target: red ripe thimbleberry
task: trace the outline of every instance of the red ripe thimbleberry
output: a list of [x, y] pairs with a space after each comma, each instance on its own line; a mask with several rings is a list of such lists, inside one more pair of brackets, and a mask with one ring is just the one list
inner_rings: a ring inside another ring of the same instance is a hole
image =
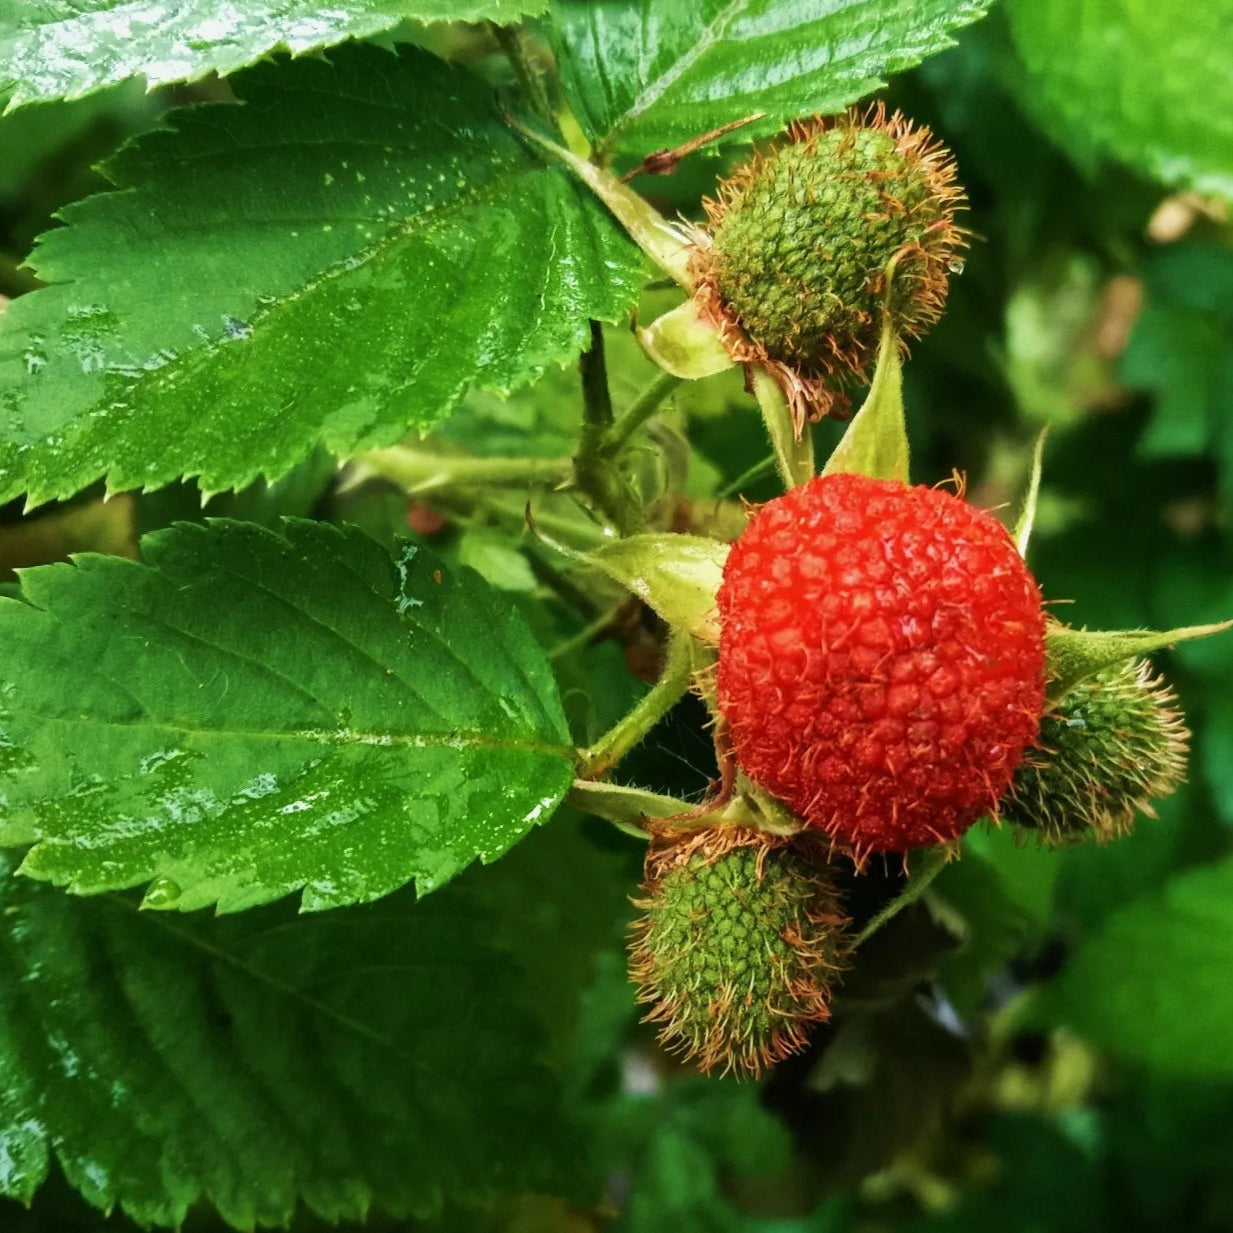
[[781, 799], [810, 824], [850, 848], [858, 860], [870, 851], [903, 851], [925, 843], [950, 840], [996, 806], [1025, 750], [1037, 735], [1044, 693], [1044, 618], [1039, 590], [1005, 528], [991, 515], [944, 491], [848, 474], [814, 479], [761, 507], [730, 552], [717, 600], [721, 619], [717, 694], [739, 764], [752, 780]]

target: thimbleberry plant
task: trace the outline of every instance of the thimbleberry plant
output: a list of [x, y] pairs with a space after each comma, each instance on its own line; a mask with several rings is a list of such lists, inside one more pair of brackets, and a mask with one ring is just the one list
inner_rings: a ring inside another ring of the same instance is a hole
[[[926, 1228], [939, 1207], [981, 1227], [993, 1177], [1034, 1176], [996, 1126], [1038, 1114], [1032, 1134], [1084, 1134], [1116, 1181], [1123, 1074], [1233, 1078], [1227, 1045], [1233, 890], [1226, 647], [1228, 517], [1224, 442], [1231, 194], [1217, 36], [1187, 40], [1162, 72], [1119, 65], [1136, 103], [1114, 124], [1099, 47], [1165, 55], [1146, 17], [1042, 0], [870, 0], [335, 0], [0, 3], [0, 823], [0, 1230], [355, 1226], [434, 1230]], [[1194, 111], [1206, 72], [1215, 120]]]

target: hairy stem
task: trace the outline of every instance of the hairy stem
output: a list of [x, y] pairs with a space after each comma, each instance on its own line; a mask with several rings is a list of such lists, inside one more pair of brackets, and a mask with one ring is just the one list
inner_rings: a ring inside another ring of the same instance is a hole
[[857, 948], [902, 911], [920, 899], [948, 861], [950, 853], [945, 845], [939, 845], [924, 851], [920, 866], [911, 873], [903, 890], [872, 917], [852, 943], [853, 949]]
[[393, 482], [410, 495], [470, 486], [552, 487], [570, 481], [573, 471], [573, 460], [568, 458], [492, 458], [443, 455], [402, 446], [364, 452], [354, 459], [374, 473]]
[[591, 346], [579, 357], [584, 401], [585, 426], [594, 432], [600, 440], [613, 424], [614, 416], [608, 379], [602, 326], [596, 321], [590, 321]]
[[682, 383], [682, 379], [668, 373], [661, 373], [651, 383], [609, 428], [604, 444], [605, 449], [613, 455], [619, 453], [634, 435], [656, 412], [668, 396]]
[[692, 675], [690, 636], [674, 631], [669, 638], [666, 662], [660, 679], [630, 712], [588, 749], [580, 751], [580, 775], [587, 779], [598, 779], [610, 772], [651, 730], [688, 691]]
[[551, 661], [560, 658], [585, 645], [610, 626], [617, 618], [625, 602], [606, 609], [575, 633], [563, 639], [546, 652]]
[[607, 444], [609, 433], [614, 429], [614, 418], [605, 362], [602, 330], [598, 322], [591, 322], [591, 347], [582, 354], [580, 361], [584, 403], [584, 420], [577, 454], [574, 460], [574, 474], [579, 489], [589, 497], [599, 511], [624, 535], [636, 533], [643, 525], [642, 511], [636, 496], [621, 472]]
[[759, 480], [776, 469], [777, 461], [775, 455], [771, 454], [758, 461], [722, 488], [716, 495], [721, 500], [731, 497], [739, 492], [747, 485]]

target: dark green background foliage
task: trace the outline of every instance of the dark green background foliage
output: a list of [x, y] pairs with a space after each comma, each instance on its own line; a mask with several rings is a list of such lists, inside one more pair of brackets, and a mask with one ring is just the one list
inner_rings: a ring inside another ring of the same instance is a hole
[[[1189, 782], [1118, 843], [1048, 852], [979, 825], [927, 893], [862, 947], [812, 1045], [756, 1084], [701, 1077], [663, 1055], [637, 1016], [622, 951], [642, 845], [566, 804], [572, 756], [630, 710], [655, 672], [661, 632], [654, 616], [526, 530], [529, 496], [540, 533], [583, 551], [603, 540], [597, 519], [563, 491], [583, 414], [577, 358], [601, 321], [617, 413], [656, 376], [625, 327], [671, 306], [638, 250], [589, 190], [508, 124], [571, 112], [563, 137], [629, 171], [646, 155], [760, 111], [764, 116], [635, 187], [668, 214], [697, 219], [718, 174], [789, 120], [879, 96], [932, 127], [957, 156], [973, 241], [942, 323], [915, 347], [904, 377], [915, 480], [934, 483], [961, 469], [977, 504], [1017, 503], [1038, 431], [1051, 428], [1030, 561], [1057, 613], [1076, 626], [1165, 628], [1233, 616], [1233, 4], [1228, 0], [841, 0], [817, 7], [783, 0], [191, 0], [0, 0], [0, 295], [0, 667], [0, 1229], [10, 1233], [98, 1233], [177, 1223], [198, 1233], [263, 1225], [516, 1233], [966, 1233], [1233, 1229], [1233, 636], [1159, 655], [1195, 731]], [[732, 536], [740, 505], [778, 491], [762, 424], [736, 373], [677, 389], [622, 456], [620, 481], [646, 502], [652, 527]], [[701, 703], [680, 703], [618, 769], [617, 781], [698, 800], [716, 768]], [[903, 885], [891, 861], [842, 880], [849, 914], [865, 921]], [[411, 434], [395, 484], [349, 459]], [[538, 460], [521, 485], [491, 478], [509, 458]]]

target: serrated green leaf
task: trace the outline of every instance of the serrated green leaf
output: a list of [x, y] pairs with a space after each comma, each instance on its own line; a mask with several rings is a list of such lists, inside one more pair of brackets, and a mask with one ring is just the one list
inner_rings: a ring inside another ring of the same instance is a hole
[[77, 98], [133, 76], [143, 76], [150, 87], [200, 78], [211, 72], [227, 74], [252, 63], [273, 50], [286, 50], [299, 54], [389, 30], [409, 18], [422, 21], [489, 20], [508, 22], [544, 10], [544, 0], [329, 0], [246, 0], [241, 4], [224, 4], [211, 0], [0, 0], [0, 96], [11, 96], [9, 107], [40, 100]]
[[103, 475], [112, 489], [157, 487], [181, 475], [198, 475], [211, 492], [282, 475], [320, 442], [339, 455], [393, 443], [411, 426], [427, 427], [454, 406], [472, 383], [503, 390], [523, 383], [585, 345], [588, 318], [614, 319], [629, 307], [641, 281], [641, 257], [598, 203], [563, 170], [539, 162], [504, 125], [487, 86], [414, 48], [397, 55], [358, 45], [321, 59], [259, 66], [235, 80], [246, 105], [221, 104], [173, 112], [170, 130], [151, 134], [120, 153], [107, 168], [120, 191], [91, 198], [64, 211], [68, 226], [45, 235], [32, 259], [41, 278], [56, 285], [15, 301], [0, 324], [0, 502], [25, 491], [34, 502], [70, 494]]
[[619, 147], [645, 154], [659, 147], [673, 147], [744, 116], [761, 111], [764, 117], [730, 135], [729, 140], [745, 141], [774, 132], [791, 119], [811, 113], [835, 113], [879, 87], [884, 76], [908, 68], [953, 43], [952, 32], [984, 15], [991, 0], [836, 0], [818, 7], [787, 0], [638, 0], [555, 0], [556, 38], [563, 83], [580, 122], [592, 138], [609, 150]]
[[1118, 1055], [1176, 1074], [1233, 1074], [1233, 1042], [1228, 1029], [1233, 1016], [1233, 989], [1227, 978], [1233, 966], [1233, 859], [1177, 875], [1161, 893], [1133, 901], [1107, 918], [1100, 929], [1086, 940], [1050, 989], [1036, 1015], [1069, 1025], [1094, 1043]]
[[406, 891], [377, 906], [298, 920], [285, 904], [233, 918], [169, 917], [142, 912], [126, 897], [77, 900], [14, 875], [12, 856], [0, 852], [0, 1193], [28, 1201], [56, 1159], [70, 1182], [96, 1207], [118, 1206], [143, 1223], [178, 1224], [191, 1204], [205, 1199], [237, 1228], [286, 1223], [300, 1202], [327, 1220], [362, 1219], [372, 1205], [400, 1214], [427, 1213], [444, 1197], [474, 1202], [503, 1185], [543, 1185], [557, 1140], [554, 1085], [539, 1061], [544, 1036], [521, 1008], [517, 969], [490, 947], [491, 920], [463, 886], [423, 903]]
[[146, 906], [240, 910], [301, 889], [305, 911], [375, 899], [414, 879], [421, 894], [442, 885], [477, 857], [492, 861], [551, 813], [572, 778], [567, 730], [548, 663], [517, 615], [469, 571], [451, 569], [409, 545], [396, 560], [356, 529], [289, 521], [282, 536], [248, 523], [185, 524], [145, 537], [143, 563], [92, 555], [23, 574], [23, 601], [0, 600], [0, 745], [9, 744], [7, 766], [0, 761], [0, 843], [32, 845], [21, 871], [85, 894], [152, 882]]
[[1179, 0], [1006, 0], [1004, 10], [1024, 70], [1018, 83], [1019, 97], [1048, 125], [1064, 147], [1078, 145], [1080, 153], [1109, 155], [1169, 183], [1227, 195], [1233, 194], [1233, 83], [1228, 70], [1227, 38], [1233, 25], [1233, 0], [1211, 0], [1202, 4]]

